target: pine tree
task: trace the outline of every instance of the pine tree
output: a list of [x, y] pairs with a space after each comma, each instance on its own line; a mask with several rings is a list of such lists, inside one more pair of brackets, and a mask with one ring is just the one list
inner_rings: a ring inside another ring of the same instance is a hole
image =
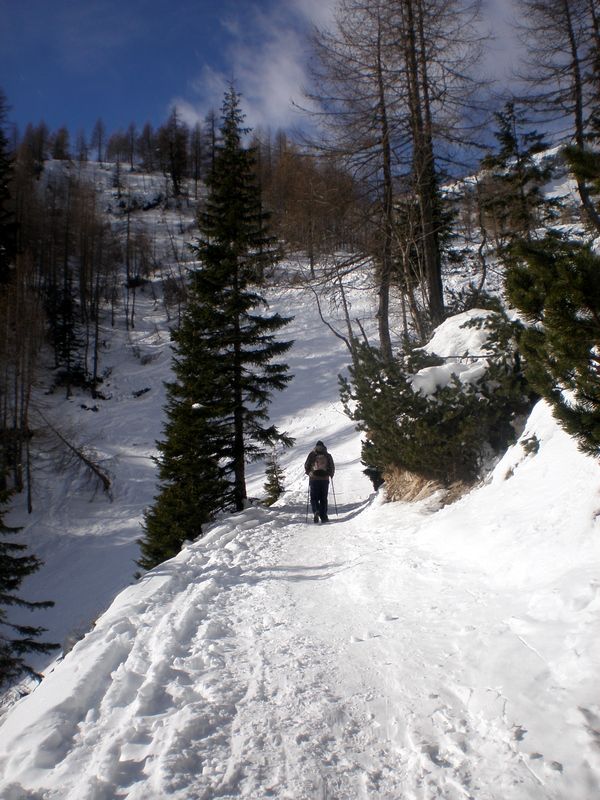
[[4, 492], [0, 498], [0, 687], [4, 687], [24, 673], [36, 677], [40, 676], [25, 662], [24, 657], [27, 653], [48, 653], [59, 646], [55, 644], [38, 642], [38, 637], [44, 632], [44, 628], [14, 624], [9, 621], [5, 609], [10, 606], [17, 606], [32, 610], [51, 607], [55, 604], [49, 601], [43, 602], [30, 602], [22, 599], [13, 593], [19, 589], [24, 578], [39, 569], [42, 563], [36, 556], [23, 554], [27, 546], [4, 538], [17, 533], [19, 529], [6, 526], [3, 521], [1, 511], [7, 500], [7, 496]]
[[463, 383], [456, 377], [429, 396], [413, 389], [413, 377], [422, 368], [443, 365], [444, 359], [417, 348], [397, 355], [391, 363], [383, 359], [379, 351], [363, 343], [357, 344], [349, 372], [350, 379], [341, 378], [341, 396], [346, 412], [366, 435], [362, 448], [362, 461], [371, 480], [381, 483], [381, 475], [396, 468], [448, 486], [456, 480], [470, 482], [479, 477], [484, 457], [489, 451], [502, 452], [514, 437], [513, 420], [529, 408], [528, 388], [524, 382], [514, 352], [513, 327], [502, 315], [496, 314], [484, 321], [477, 321], [488, 330], [487, 347], [490, 353], [487, 368], [479, 379], [471, 383]]
[[284, 474], [279, 462], [276, 451], [273, 449], [269, 455], [266, 466], [265, 474], [266, 480], [263, 486], [266, 493], [265, 503], [270, 506], [277, 501], [284, 492]]
[[502, 245], [521, 237], [529, 239], [536, 228], [550, 220], [552, 213], [552, 204], [543, 196], [542, 187], [551, 178], [551, 166], [538, 157], [548, 146], [543, 136], [535, 130], [525, 130], [526, 120], [524, 114], [516, 108], [514, 102], [506, 102], [504, 110], [495, 114], [498, 127], [494, 134], [499, 146], [498, 152], [489, 155], [483, 160], [484, 178], [482, 197], [482, 209], [495, 221], [496, 235]]
[[54, 349], [55, 365], [60, 371], [56, 381], [65, 385], [67, 389], [67, 396], [70, 396], [72, 385], [84, 385], [87, 380], [81, 356], [83, 341], [78, 315], [79, 310], [71, 275], [67, 268], [63, 285], [51, 287], [47, 293], [46, 302], [46, 308], [50, 322], [49, 327], [49, 337]]
[[246, 501], [245, 463], [263, 456], [266, 448], [276, 443], [291, 444], [291, 440], [268, 422], [267, 410], [273, 390], [282, 390], [291, 379], [286, 364], [272, 362], [287, 352], [292, 343], [276, 340], [276, 333], [290, 321], [277, 314], [267, 315], [268, 305], [259, 290], [265, 285], [267, 269], [277, 263], [281, 254], [266, 229], [267, 216], [262, 209], [261, 194], [255, 178], [252, 153], [241, 145], [244, 132], [238, 94], [232, 88], [225, 96], [220, 144], [208, 184], [209, 194], [200, 222], [202, 236], [192, 248], [202, 265], [191, 275], [187, 305], [180, 328], [173, 332], [175, 381], [167, 385], [167, 422], [164, 441], [159, 444], [159, 474], [162, 490], [146, 517], [140, 564], [147, 569], [178, 552], [183, 542], [202, 535], [202, 525], [211, 520], [218, 511], [244, 508]]
[[600, 453], [600, 258], [588, 244], [569, 240], [553, 231], [541, 241], [517, 243], [512, 252], [512, 262], [507, 275], [507, 291], [510, 302], [521, 311], [529, 325], [522, 332], [520, 343], [525, 360], [525, 370], [531, 384], [553, 407], [555, 414], [566, 430], [577, 439], [582, 450], [597, 457]]
[[0, 286], [8, 282], [14, 263], [16, 248], [16, 227], [10, 189], [10, 183], [12, 167], [12, 157], [10, 151], [8, 139], [5, 133], [4, 128], [7, 106], [5, 96], [0, 89]]

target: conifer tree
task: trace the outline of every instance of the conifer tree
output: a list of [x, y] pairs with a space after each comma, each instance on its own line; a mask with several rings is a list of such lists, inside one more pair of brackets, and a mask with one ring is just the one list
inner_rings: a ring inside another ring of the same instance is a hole
[[362, 458], [366, 473], [378, 486], [384, 473], [399, 469], [448, 486], [456, 480], [470, 482], [480, 476], [486, 454], [502, 452], [514, 437], [513, 420], [530, 407], [527, 385], [523, 380], [514, 349], [513, 326], [503, 315], [495, 314], [470, 324], [482, 325], [488, 332], [486, 347], [490, 355], [486, 369], [476, 381], [463, 383], [456, 377], [430, 394], [415, 391], [412, 379], [422, 368], [442, 365], [446, 360], [417, 347], [397, 355], [392, 362], [385, 361], [380, 351], [364, 343], [357, 343], [348, 378], [340, 378], [342, 402], [349, 417], [357, 422], [357, 429], [365, 433], [362, 449]]
[[12, 204], [10, 188], [12, 161], [8, 139], [4, 130], [7, 105], [5, 97], [0, 88], [0, 286], [8, 282], [14, 262], [16, 247], [16, 226]]
[[187, 307], [180, 328], [173, 333], [175, 380], [167, 385], [167, 421], [164, 441], [159, 444], [159, 474], [162, 489], [152, 509], [146, 515], [140, 565], [147, 569], [178, 552], [183, 542], [202, 535], [202, 526], [221, 510], [242, 510], [247, 500], [245, 473], [246, 462], [263, 456], [266, 448], [276, 443], [291, 444], [291, 440], [268, 421], [267, 410], [273, 390], [282, 390], [291, 379], [287, 365], [273, 361], [286, 353], [292, 343], [277, 340], [276, 333], [290, 320], [268, 312], [267, 302], [259, 291], [265, 286], [267, 269], [277, 263], [281, 254], [266, 229], [267, 216], [262, 209], [260, 189], [256, 182], [252, 152], [243, 147], [243, 119], [237, 94], [233, 88], [224, 97], [221, 141], [208, 183], [209, 193], [200, 221], [201, 236], [192, 248], [201, 264], [191, 275]]
[[188, 308], [183, 318], [181, 329], [177, 333], [174, 369], [177, 380], [167, 384], [167, 394], [165, 439], [157, 444], [160, 455], [157, 460], [159, 469], [160, 491], [153, 506], [146, 512], [144, 524], [145, 534], [140, 541], [141, 551], [140, 566], [148, 570], [178, 553], [185, 541], [190, 541], [202, 535], [202, 528], [224, 504], [228, 489], [226, 472], [222, 465], [224, 449], [219, 437], [218, 410], [200, 406], [191, 399], [202, 382], [211, 380], [211, 374], [203, 370], [202, 345], [194, 346], [193, 319]]
[[266, 480], [263, 487], [266, 493], [266, 497], [265, 501], [267, 505], [271, 505], [277, 501], [284, 491], [284, 474], [279, 462], [276, 452], [274, 448], [267, 459], [265, 474]]
[[552, 204], [543, 196], [542, 187], [551, 178], [551, 166], [538, 157], [548, 146], [542, 134], [534, 130], [525, 130], [526, 119], [523, 112], [518, 109], [513, 101], [508, 101], [501, 112], [495, 114], [497, 129], [494, 134], [499, 146], [497, 152], [483, 159], [484, 178], [482, 202], [483, 211], [495, 221], [496, 235], [501, 245], [521, 237], [529, 239], [536, 228], [548, 221], [552, 214]]
[[25, 555], [26, 545], [7, 540], [6, 537], [16, 534], [19, 529], [6, 526], [2, 518], [2, 507], [8, 498], [4, 492], [0, 498], [0, 687], [4, 687], [23, 673], [38, 677], [37, 673], [25, 662], [24, 658], [27, 653], [47, 653], [59, 646], [55, 644], [39, 642], [38, 637], [44, 632], [44, 628], [14, 624], [9, 621], [5, 609], [10, 606], [17, 606], [32, 610], [51, 607], [53, 603], [49, 601], [41, 602], [29, 602], [15, 595], [25, 577], [38, 570], [42, 563], [35, 555]]
[[556, 416], [567, 431], [577, 439], [582, 450], [596, 457], [600, 454], [600, 309], [600, 258], [588, 244], [570, 240], [552, 231], [543, 240], [517, 243], [512, 252], [512, 263], [507, 275], [507, 291], [510, 302], [521, 311], [529, 325], [522, 332], [520, 344], [525, 360], [526, 374], [533, 388], [551, 403]]

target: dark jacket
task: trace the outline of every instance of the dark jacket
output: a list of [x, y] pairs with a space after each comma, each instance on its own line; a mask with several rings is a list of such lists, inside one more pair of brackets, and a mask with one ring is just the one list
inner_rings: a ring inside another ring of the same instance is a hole
[[[325, 446], [317, 446], [309, 453], [304, 466], [305, 472], [311, 479], [324, 480], [329, 480], [329, 478], [333, 478], [335, 471], [335, 465], [332, 457], [327, 450]], [[313, 468], [318, 455], [325, 455], [327, 460], [327, 465], [325, 470], [320, 470]]]

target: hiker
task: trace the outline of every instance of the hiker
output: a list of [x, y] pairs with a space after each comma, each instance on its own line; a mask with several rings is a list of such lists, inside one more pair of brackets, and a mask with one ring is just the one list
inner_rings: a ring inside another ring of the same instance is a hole
[[310, 499], [314, 522], [328, 522], [328, 501], [327, 501], [330, 478], [334, 478], [335, 468], [333, 459], [322, 441], [317, 441], [315, 447], [309, 454], [305, 463], [305, 471], [309, 478]]

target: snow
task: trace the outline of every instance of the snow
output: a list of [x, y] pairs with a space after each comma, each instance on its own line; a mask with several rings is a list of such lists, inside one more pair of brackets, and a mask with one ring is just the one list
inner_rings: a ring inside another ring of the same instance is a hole
[[[422, 348], [425, 352], [445, 358], [445, 364], [423, 368], [410, 378], [410, 384], [415, 392], [428, 396], [433, 395], [437, 390], [446, 387], [454, 378], [464, 384], [476, 383], [484, 376], [489, 366], [487, 358], [491, 353], [486, 348], [489, 333], [483, 324], [493, 313], [480, 309], [472, 309], [445, 320], [436, 330], [430, 341]], [[469, 325], [478, 321], [482, 321], [480, 326]]]
[[[113, 395], [93, 413], [81, 408], [84, 396], [68, 401], [74, 435], [93, 443], [112, 475], [112, 500], [80, 481], [38, 463], [35, 481], [42, 498], [25, 533], [47, 565], [26, 584], [29, 595], [57, 600], [56, 609], [35, 616], [55, 637], [67, 636], [80, 621], [90, 631], [50, 668], [41, 684], [6, 713], [0, 727], [0, 796], [5, 800], [135, 800], [233, 798], [430, 800], [590, 800], [600, 793], [600, 624], [599, 479], [597, 462], [581, 454], [541, 402], [535, 407], [520, 441], [507, 452], [486, 482], [454, 504], [442, 508], [436, 496], [415, 504], [383, 503], [361, 471], [359, 437], [340, 407], [336, 379], [349, 360], [343, 344], [320, 323], [310, 293], [298, 288], [272, 291], [271, 308], [296, 315], [285, 335], [296, 339], [288, 360], [296, 379], [272, 403], [272, 420], [296, 439], [296, 447], [281, 454], [287, 491], [273, 508], [254, 507], [219, 520], [202, 540], [189, 544], [179, 555], [131, 583], [142, 511], [155, 490], [154, 441], [161, 433], [162, 381], [168, 377], [169, 351], [166, 326], [148, 293], [139, 297], [137, 330], [117, 335], [105, 359], [113, 368], [105, 390]], [[307, 488], [302, 463], [317, 438], [325, 441], [337, 464], [329, 526], [307, 523]], [[435, 334], [435, 353], [459, 358], [483, 344], [476, 329], [460, 329], [456, 320]], [[263, 465], [250, 466], [249, 495], [262, 494]], [[56, 414], [66, 401], [50, 395], [47, 412]], [[369, 301], [362, 294], [354, 299], [353, 315]], [[133, 356], [133, 345], [152, 358]]]
[[475, 325], [479, 320], [483, 321], [495, 315], [495, 313], [481, 309], [471, 309], [446, 320], [438, 327], [424, 349], [428, 352], [456, 361], [465, 357], [487, 356], [491, 353], [485, 349], [489, 334], [485, 327]]

